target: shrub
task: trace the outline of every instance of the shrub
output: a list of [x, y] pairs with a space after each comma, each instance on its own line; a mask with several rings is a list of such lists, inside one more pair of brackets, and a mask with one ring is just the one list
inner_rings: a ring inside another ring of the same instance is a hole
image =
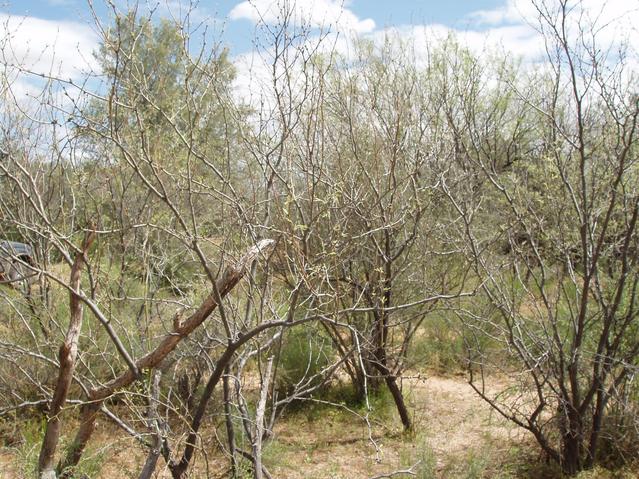
[[330, 365], [334, 352], [330, 341], [316, 325], [308, 325], [310, 326], [293, 328], [285, 333], [279, 354], [278, 375], [276, 384], [279, 391], [285, 394], [290, 394], [300, 386], [305, 388], [319, 385], [325, 378], [321, 373]]
[[408, 355], [409, 363], [412, 367], [432, 369], [439, 373], [453, 373], [463, 369], [465, 359], [463, 338], [459, 327], [455, 327], [452, 320], [443, 315], [434, 315], [425, 321], [417, 332], [410, 346]]

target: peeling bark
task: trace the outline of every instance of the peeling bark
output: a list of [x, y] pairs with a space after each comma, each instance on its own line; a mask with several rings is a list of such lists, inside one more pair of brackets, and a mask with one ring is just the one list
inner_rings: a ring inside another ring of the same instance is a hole
[[64, 341], [59, 350], [59, 371], [54, 394], [49, 409], [46, 429], [41, 448], [38, 463], [39, 474], [42, 479], [55, 477], [54, 466], [55, 454], [59, 440], [62, 423], [60, 419], [61, 411], [65, 404], [74, 373], [78, 351], [78, 343], [82, 325], [83, 305], [77, 295], [80, 289], [81, 271], [86, 259], [86, 253], [97, 236], [93, 231], [86, 234], [81, 250], [77, 253], [71, 269], [69, 284], [72, 290], [70, 294], [70, 313], [69, 324]]
[[[265, 239], [249, 249], [237, 263], [230, 265], [216, 282], [217, 291], [212, 291], [203, 301], [196, 311], [183, 321], [175, 321], [173, 331], [165, 335], [158, 346], [151, 352], [136, 361], [136, 367], [138, 371], [154, 368], [176, 348], [178, 344], [206, 320], [219, 305], [215, 299], [218, 291], [220, 297], [224, 298], [239, 282], [245, 274], [247, 269], [258, 256], [274, 244], [273, 240]], [[73, 445], [64, 460], [59, 463], [58, 471], [68, 470], [76, 465], [81, 457], [94, 430], [98, 411], [102, 403], [118, 390], [129, 386], [139, 378], [129, 369], [103, 386], [89, 392], [89, 401], [82, 409], [81, 424], [76, 434]]]

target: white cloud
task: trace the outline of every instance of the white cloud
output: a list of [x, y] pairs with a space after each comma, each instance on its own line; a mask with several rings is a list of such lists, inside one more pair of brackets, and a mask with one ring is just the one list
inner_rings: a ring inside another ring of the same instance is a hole
[[501, 25], [505, 23], [520, 23], [527, 20], [534, 20], [537, 13], [534, 4], [529, 0], [506, 0], [505, 4], [490, 10], [479, 10], [471, 13], [466, 17], [479, 25]]
[[[361, 38], [372, 40], [374, 44], [381, 45], [388, 41], [397, 42], [397, 48], [411, 48], [411, 55], [418, 66], [426, 63], [432, 48], [452, 35], [459, 43], [480, 56], [487, 52], [521, 57], [527, 65], [539, 67], [547, 61], [544, 38], [539, 31], [539, 13], [533, 0], [505, 0], [501, 6], [492, 10], [477, 11], [467, 16], [468, 24], [466, 29], [458, 29], [439, 24], [403, 25], [381, 29], [351, 29], [351, 35], [341, 35], [336, 45], [331, 43], [331, 36], [325, 39], [324, 52], [334, 47], [335, 51], [348, 57], [358, 50], [353, 45], [354, 40]], [[579, 48], [578, 24], [587, 29], [594, 24], [600, 49], [614, 49], [624, 41], [628, 41], [634, 53], [639, 49], [639, 35], [636, 35], [635, 25], [639, 25], [639, 0], [609, 0], [603, 3], [598, 0], [574, 1], [569, 7], [574, 8], [569, 17], [569, 34], [574, 36], [574, 48]], [[255, 104], [264, 101], [264, 94], [268, 95], [268, 86], [271, 69], [267, 63], [273, 57], [267, 53], [261, 57], [253, 51], [235, 59], [238, 75], [235, 83], [237, 96]], [[286, 1], [254, 0], [238, 4], [231, 14], [231, 18], [247, 18], [258, 23], [260, 17], [267, 23], [276, 23], [278, 10]], [[332, 8], [339, 12], [352, 14], [347, 10], [342, 10], [342, 4], [329, 0], [307, 1], [296, 3], [298, 9], [305, 9], [314, 26], [325, 24], [329, 15], [324, 13]], [[557, 8], [558, 3], [554, 0], [544, 2], [553, 8]], [[354, 17], [347, 17], [347, 22], [354, 24], [361, 21]], [[318, 38], [310, 37], [306, 43], [314, 42]], [[614, 62], [617, 58], [614, 54], [607, 60]], [[543, 0], [539, 0], [535, 4], [544, 5]]]
[[269, 80], [269, 71], [266, 64], [259, 57], [255, 52], [250, 52], [238, 56], [233, 59], [233, 63], [236, 70], [236, 75], [233, 84], [233, 88], [237, 99], [244, 101], [252, 105], [256, 104], [260, 100], [253, 97], [255, 94], [265, 90]]
[[34, 108], [46, 98], [53, 100], [49, 95], [55, 95], [56, 101], [61, 105], [68, 105], [72, 98], [77, 99], [81, 89], [66, 88], [64, 93], [58, 88], [48, 89], [45, 77], [52, 77], [67, 81], [71, 80], [81, 85], [89, 71], [95, 72], [99, 71], [99, 66], [93, 54], [98, 45], [98, 36], [85, 24], [69, 21], [54, 21], [41, 19], [34, 17], [12, 17], [0, 13], [0, 67], [7, 82], [5, 86], [12, 99], [24, 108]]
[[[596, 33], [597, 38], [600, 49], [615, 48], [624, 42], [636, 49], [639, 45], [639, 40], [636, 29], [639, 24], [639, 0], [569, 0], [566, 9], [568, 13], [567, 29], [568, 35], [577, 39], [580, 28]], [[527, 27], [534, 31], [533, 27], [539, 27], [539, 16], [541, 11], [557, 21], [560, 7], [558, 2], [551, 0], [547, 1], [539, 0], [507, 0], [504, 5], [491, 10], [482, 10], [471, 13], [467, 18], [480, 27], [487, 27], [487, 32], [492, 36], [505, 26]], [[508, 33], [505, 38], [510, 38]]]
[[187, 19], [191, 25], [200, 24], [215, 25], [217, 20], [214, 12], [207, 7], [203, 6], [199, 3], [187, 2], [183, 0], [165, 0], [161, 1], [155, 0], [147, 0], [145, 14], [152, 15], [156, 17], [168, 18], [180, 23], [185, 23]]
[[281, 12], [291, 8], [293, 13], [291, 19], [295, 25], [308, 24], [312, 27], [330, 29], [334, 31], [344, 32], [367, 33], [375, 30], [375, 22], [371, 19], [359, 19], [352, 11], [345, 7], [344, 2], [337, 0], [254, 0], [240, 2], [232, 10], [229, 15], [232, 20], [247, 19], [255, 23], [262, 22], [269, 24], [279, 24]]
[[98, 44], [98, 37], [87, 25], [69, 21], [57, 21], [45, 20], [34, 17], [11, 17], [0, 13], [0, 45], [2, 49], [2, 63], [11, 67], [18, 67], [36, 74], [50, 74], [59, 76], [66, 79], [76, 79], [81, 77], [84, 71], [97, 69], [98, 65], [92, 54]]
[[75, 0], [46, 0], [46, 3], [50, 5], [55, 7], [62, 6], [70, 6], [76, 4]]
[[529, 26], [524, 24], [516, 24], [497, 27], [484, 31], [477, 31], [459, 32], [458, 35], [461, 41], [473, 51], [478, 52], [484, 47], [495, 49], [533, 60], [538, 59], [544, 52], [544, 42], [536, 31]]
[[481, 55], [488, 50], [520, 56], [535, 60], [543, 54], [544, 45], [538, 33], [529, 26], [522, 24], [507, 25], [485, 30], [475, 30], [471, 29], [461, 30], [454, 29], [440, 24], [431, 24], [427, 25], [414, 25], [389, 28], [375, 32], [371, 37], [376, 44], [381, 44], [389, 38], [396, 38], [408, 45], [413, 45], [416, 55], [428, 55], [429, 48], [441, 43], [452, 36], [461, 44], [477, 55]]
[[[491, 10], [479, 10], [468, 15], [469, 24], [467, 29], [456, 29], [438, 24], [401, 26], [374, 32], [371, 37], [379, 39], [390, 33], [396, 35], [408, 42], [414, 41], [416, 45], [433, 45], [452, 34], [462, 44], [478, 55], [490, 50], [514, 55], [535, 64], [546, 61], [544, 39], [539, 30], [539, 12], [537, 6], [544, 9], [544, 3], [548, 6], [550, 17], [558, 14], [559, 3], [554, 0], [505, 0], [503, 5]], [[568, 5], [569, 14], [567, 23], [568, 35], [575, 50], [581, 49], [586, 45], [592, 47], [587, 31], [596, 33], [597, 43], [596, 48], [600, 53], [609, 50], [613, 53], [608, 60], [613, 61], [617, 58], [615, 51], [623, 44], [629, 45], [633, 53], [639, 52], [639, 36], [636, 29], [639, 24], [639, 0], [580, 0], [571, 0]], [[580, 29], [586, 32], [585, 37], [580, 38]]]
[[[576, 18], [583, 14], [585, 20], [595, 21], [601, 26], [613, 22], [618, 26], [620, 22], [628, 25], [638, 18], [639, 4], [636, 0], [568, 0], [566, 9], [572, 18]], [[472, 13], [467, 17], [481, 23], [492, 25], [508, 22], [518, 23], [525, 21], [536, 22], [539, 10], [558, 11], [560, 4], [555, 0], [506, 0], [504, 4], [491, 10], [480, 10]]]

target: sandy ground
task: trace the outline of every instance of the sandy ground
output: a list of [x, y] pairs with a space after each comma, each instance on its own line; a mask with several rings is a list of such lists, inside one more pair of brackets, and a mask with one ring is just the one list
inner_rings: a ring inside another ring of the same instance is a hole
[[[331, 417], [312, 420], [299, 420], [299, 425], [280, 424], [276, 430], [277, 443], [285, 446], [279, 453], [280, 462], [273, 469], [274, 477], [338, 479], [369, 477], [408, 468], [421, 459], [424, 477], [431, 475], [444, 478], [456, 475], [456, 469], [466, 469], [469, 461], [474, 461], [476, 469], [480, 469], [486, 473], [479, 476], [492, 477], [488, 469], [495, 466], [493, 457], [487, 457], [485, 449], [490, 448], [490, 455], [501, 454], [507, 459], [511, 450], [523, 441], [522, 434], [501, 418], [494, 415], [486, 403], [480, 399], [463, 378], [428, 377], [409, 381], [409, 400], [415, 413], [415, 433], [407, 437], [397, 425], [394, 429], [374, 427], [373, 436], [377, 449], [370, 439], [369, 430], [362, 421], [355, 421], [346, 426], [340, 422], [331, 425]], [[398, 425], [400, 420], [396, 417], [391, 422]], [[485, 464], [489, 458], [494, 464]]]
[[[409, 435], [403, 433], [392, 406], [386, 408], [388, 416], [369, 429], [364, 421], [345, 413], [323, 408], [318, 416], [296, 413], [279, 422], [274, 432], [274, 440], [265, 448], [264, 461], [274, 477], [297, 479], [335, 479], [366, 478], [406, 468], [421, 460], [421, 477], [470, 477], [465, 473], [459, 476], [458, 472], [476, 469], [479, 477], [492, 477], [500, 462], [512, 456], [512, 450], [526, 441], [521, 433], [492, 413], [489, 407], [474, 392], [462, 377], [429, 377], [407, 380], [404, 384], [408, 399], [414, 412], [415, 432]], [[102, 424], [94, 441], [94, 455], [103, 457], [101, 469], [94, 477], [104, 478], [137, 477], [146, 454], [136, 443], [109, 424]], [[28, 477], [23, 469], [24, 457], [17, 456], [17, 449], [5, 448], [0, 451], [0, 478], [7, 479]], [[199, 458], [198, 467], [191, 477], [224, 477], [227, 463], [214, 452], [205, 460]], [[170, 477], [160, 459], [157, 478]]]

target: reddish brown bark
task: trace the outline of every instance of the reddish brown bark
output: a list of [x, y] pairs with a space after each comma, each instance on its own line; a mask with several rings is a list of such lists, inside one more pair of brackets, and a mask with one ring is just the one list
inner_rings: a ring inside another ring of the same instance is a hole
[[78, 342], [82, 325], [83, 308], [80, 300], [77, 295], [80, 289], [81, 271], [86, 259], [86, 254], [96, 236], [95, 232], [89, 232], [85, 238], [80, 252], [77, 253], [71, 269], [69, 285], [71, 289], [70, 296], [70, 313], [69, 324], [64, 341], [59, 350], [59, 372], [55, 390], [49, 409], [47, 426], [39, 457], [38, 468], [41, 477], [52, 477], [54, 466], [55, 454], [59, 440], [61, 427], [60, 414], [65, 404], [69, 389], [73, 379], [78, 350]]
[[[65, 459], [58, 466], [58, 471], [66, 471], [76, 465], [81, 457], [95, 427], [95, 420], [103, 401], [119, 390], [128, 386], [139, 378], [129, 369], [102, 387], [89, 391], [89, 403], [82, 408], [81, 423], [71, 448]], [[140, 371], [156, 367], [164, 358], [176, 348], [179, 343], [206, 320], [219, 304], [215, 300], [216, 292], [212, 291], [203, 301], [196, 311], [183, 321], [176, 321], [172, 332], [166, 334], [157, 347], [145, 356], [136, 361], [136, 369]], [[221, 298], [227, 295], [238, 283], [244, 275], [248, 266], [267, 248], [274, 244], [273, 240], [262, 240], [256, 245], [249, 249], [245, 255], [235, 264], [228, 267], [216, 283], [217, 289]]]

